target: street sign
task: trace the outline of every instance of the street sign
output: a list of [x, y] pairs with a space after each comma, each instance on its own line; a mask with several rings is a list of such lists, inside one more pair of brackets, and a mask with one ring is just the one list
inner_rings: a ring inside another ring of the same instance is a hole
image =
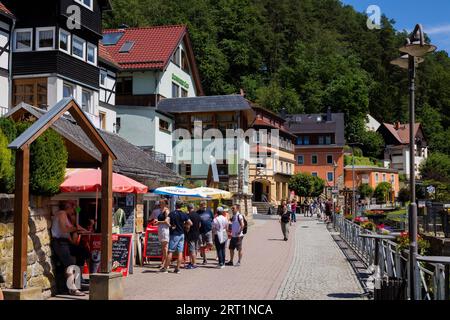
[[427, 187], [427, 192], [431, 194], [431, 193], [435, 193], [435, 187], [431, 185]]

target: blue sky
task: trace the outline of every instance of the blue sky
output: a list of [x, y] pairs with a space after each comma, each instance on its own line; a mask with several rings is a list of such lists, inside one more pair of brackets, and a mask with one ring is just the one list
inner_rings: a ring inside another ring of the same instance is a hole
[[421, 23], [424, 27], [424, 29], [431, 39], [433, 44], [437, 46], [439, 50], [445, 50], [450, 53], [450, 0], [360, 0], [341, 0], [342, 3], [352, 5], [358, 12], [365, 12], [370, 5], [377, 5], [380, 7], [382, 14], [386, 15], [388, 18], [396, 21], [395, 26], [397, 30], [405, 30], [412, 31], [416, 23]]

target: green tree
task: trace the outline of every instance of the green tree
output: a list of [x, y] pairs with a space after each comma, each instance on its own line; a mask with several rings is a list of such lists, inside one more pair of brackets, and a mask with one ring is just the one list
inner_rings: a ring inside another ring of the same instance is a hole
[[382, 182], [375, 188], [374, 195], [378, 202], [386, 202], [387, 199], [391, 190], [392, 190], [392, 186], [390, 183], [386, 182]]
[[361, 149], [362, 149], [364, 155], [367, 157], [379, 159], [382, 155], [384, 148], [385, 143], [383, 138], [381, 134], [377, 132], [370, 131], [364, 130], [359, 136], [359, 142], [362, 143]]
[[[65, 171], [68, 159], [68, 154], [62, 138], [53, 129], [48, 129], [37, 139], [30, 145], [30, 193], [37, 195], [42, 195], [51, 196], [59, 192], [59, 188], [65, 177]], [[32, 125], [28, 122], [19, 122], [17, 125], [17, 133], [19, 135]]]
[[439, 153], [433, 153], [423, 162], [422, 162], [419, 168], [421, 176], [423, 180], [432, 180], [441, 182], [450, 183], [450, 156], [445, 154]]
[[363, 184], [358, 187], [358, 191], [362, 199], [363, 198], [371, 198], [374, 192], [374, 190], [369, 184], [365, 183], [366, 184]]
[[0, 129], [0, 193], [12, 193], [12, 185], [14, 168], [13, 168], [11, 160], [12, 158], [11, 151], [8, 147], [8, 139], [3, 133]]
[[290, 179], [289, 184], [289, 188], [294, 191], [298, 195], [304, 197], [315, 197], [319, 196], [323, 192], [325, 185], [325, 181], [318, 177], [313, 176], [308, 173], [300, 173], [295, 175]]

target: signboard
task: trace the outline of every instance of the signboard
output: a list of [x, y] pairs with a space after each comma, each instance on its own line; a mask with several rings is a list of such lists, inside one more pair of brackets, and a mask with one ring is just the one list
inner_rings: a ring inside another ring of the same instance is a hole
[[157, 259], [162, 259], [162, 251], [161, 244], [158, 238], [158, 228], [154, 226], [149, 226], [146, 230], [144, 241], [144, 251], [143, 256], [144, 258]]
[[427, 187], [427, 192], [431, 194], [434, 193], [435, 193], [435, 187], [431, 185]]
[[426, 204], [426, 201], [418, 201], [418, 208], [425, 208]]
[[101, 254], [101, 234], [88, 234], [86, 235], [81, 235], [81, 241], [80, 239], [81, 244], [87, 248], [89, 252], [89, 270], [87, 269], [83, 270], [83, 274], [96, 273], [100, 272]]
[[189, 89], [189, 83], [186, 81], [185, 81], [175, 74], [173, 72], [172, 76], [172, 80], [173, 80], [182, 86], [187, 89]]
[[130, 265], [131, 257], [131, 253], [133, 234], [116, 234], [112, 236], [112, 262], [113, 260], [112, 269], [113, 272], [120, 272], [123, 276], [127, 276]]

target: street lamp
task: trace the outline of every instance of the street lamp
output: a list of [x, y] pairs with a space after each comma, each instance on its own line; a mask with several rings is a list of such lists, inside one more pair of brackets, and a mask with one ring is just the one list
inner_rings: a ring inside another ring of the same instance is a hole
[[425, 60], [421, 57], [428, 53], [432, 52], [436, 50], [436, 46], [430, 44], [426, 44], [425, 41], [422, 25], [417, 24], [412, 34], [406, 40], [406, 44], [399, 49], [403, 53], [408, 54], [392, 61], [391, 64], [395, 65], [408, 70], [409, 76], [409, 111], [410, 115], [409, 120], [409, 148], [410, 157], [409, 162], [410, 185], [411, 201], [408, 212], [408, 216], [409, 226], [408, 225], [410, 243], [409, 248], [410, 255], [409, 264], [409, 283], [410, 299], [415, 301], [418, 297], [418, 289], [416, 286], [416, 261], [418, 252], [417, 243], [417, 210], [415, 186], [415, 148], [414, 144], [415, 108], [415, 83], [416, 69], [419, 64]]
[[356, 181], [355, 174], [355, 166], [354, 151], [354, 147], [357, 146], [361, 146], [364, 144], [357, 142], [353, 142], [355, 143], [350, 143], [347, 145], [351, 146], [352, 150], [352, 211], [353, 219], [357, 218], [356, 217], [356, 196], [355, 179]]
[[332, 214], [333, 220], [333, 224], [335, 230], [336, 223], [335, 225], [336, 219], [336, 204], [335, 193], [338, 188], [336, 186], [336, 171], [338, 167], [338, 165], [336, 161], [334, 161], [333, 164], [333, 182], [332, 195], [333, 207], [332, 205], [333, 210]]

